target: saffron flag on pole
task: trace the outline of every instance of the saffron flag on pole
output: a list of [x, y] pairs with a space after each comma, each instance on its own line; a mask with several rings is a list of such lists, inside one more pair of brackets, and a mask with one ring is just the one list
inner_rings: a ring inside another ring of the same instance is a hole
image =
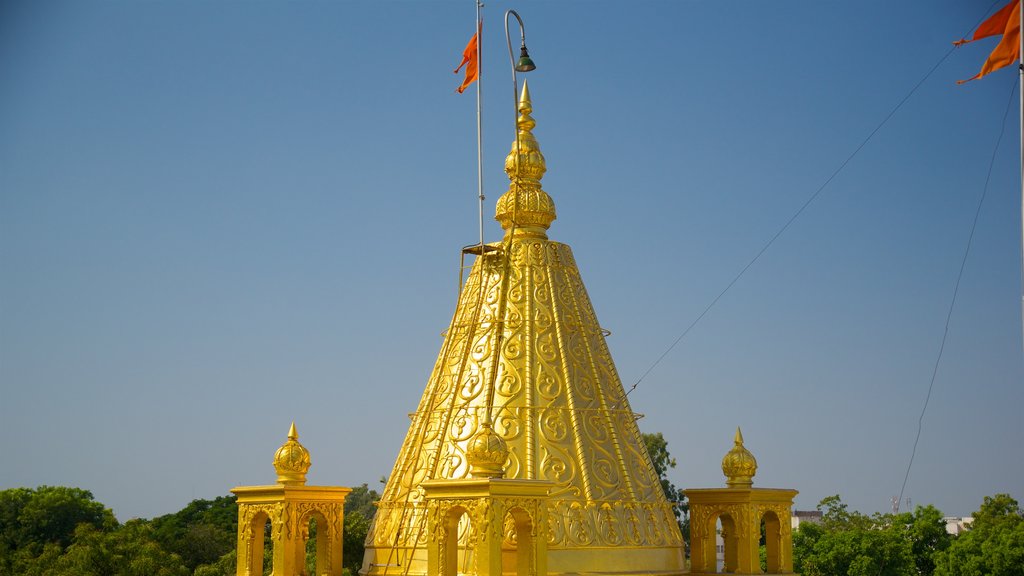
[[980, 78], [994, 71], [1011, 65], [1018, 61], [1020, 57], [1020, 0], [1013, 0], [980, 25], [970, 40], [964, 38], [953, 43], [958, 46], [991, 36], [1002, 35], [1001, 41], [990, 54], [979, 73], [971, 78], [956, 82], [962, 84]]
[[461, 63], [453, 72], [457, 74], [464, 64], [466, 68], [463, 83], [457, 88], [457, 93], [462, 93], [469, 85], [478, 80], [479, 72], [479, 62], [478, 39], [482, 26], [482, 19], [478, 24], [478, 30], [472, 37], [464, 49]]

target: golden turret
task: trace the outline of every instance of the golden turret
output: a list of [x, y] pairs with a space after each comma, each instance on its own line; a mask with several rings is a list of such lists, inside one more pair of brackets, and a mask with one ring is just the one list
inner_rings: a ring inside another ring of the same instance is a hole
[[[518, 104], [517, 138], [504, 166], [511, 181], [509, 189], [497, 202], [496, 217], [506, 232], [503, 242], [479, 253], [463, 288], [436, 362], [383, 493], [366, 545], [362, 576], [421, 576], [434, 570], [446, 576], [473, 572], [484, 551], [474, 548], [476, 542], [492, 542], [491, 529], [507, 551], [529, 540], [531, 522], [543, 523], [547, 574], [668, 575], [685, 572], [681, 533], [644, 444], [570, 247], [548, 239], [546, 232], [556, 215], [554, 203], [539, 183], [547, 168], [533, 131], [536, 126], [529, 89], [524, 85]], [[484, 499], [502, 494], [524, 494], [540, 484], [551, 487], [536, 513], [514, 508], [507, 497], [493, 506], [457, 507], [451, 498], [477, 494]], [[454, 546], [457, 538], [457, 556], [439, 555], [428, 571], [428, 546]], [[465, 510], [463, 518], [436, 515], [441, 506]]]
[[283, 485], [304, 485], [306, 481], [306, 474], [311, 466], [311, 460], [309, 452], [303, 445], [298, 442], [298, 435], [293, 421], [288, 434], [288, 440], [275, 452], [274, 465], [278, 475], [277, 482]]
[[749, 487], [753, 485], [752, 478], [756, 475], [757, 463], [753, 455], [744, 445], [741, 430], [737, 427], [733, 448], [722, 459], [722, 469], [727, 479], [727, 487]]

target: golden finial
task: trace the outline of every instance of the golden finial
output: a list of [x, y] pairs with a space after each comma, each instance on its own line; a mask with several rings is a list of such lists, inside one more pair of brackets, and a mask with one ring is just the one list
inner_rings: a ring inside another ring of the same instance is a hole
[[512, 149], [505, 161], [505, 171], [511, 181], [509, 189], [497, 202], [495, 217], [506, 231], [510, 231], [512, 227], [516, 227], [516, 236], [529, 236], [546, 238], [545, 231], [556, 218], [554, 202], [548, 194], [541, 189], [540, 181], [546, 171], [546, 163], [537, 141], [531, 131], [537, 125], [531, 114], [533, 109], [528, 84], [524, 82], [518, 105], [517, 138], [512, 145]]
[[722, 461], [722, 469], [727, 479], [727, 487], [749, 487], [753, 484], [752, 479], [756, 473], [757, 463], [752, 453], [744, 447], [741, 429], [737, 427], [733, 448], [726, 454]]
[[304, 485], [306, 481], [306, 474], [311, 465], [310, 452], [298, 442], [298, 435], [293, 421], [288, 433], [288, 440], [275, 452], [274, 465], [278, 474], [277, 483], [284, 485]]
[[491, 423], [486, 421], [481, 424], [481, 429], [470, 441], [466, 450], [467, 462], [470, 466], [470, 472], [473, 477], [480, 478], [501, 478], [504, 474], [504, 469], [509, 453], [506, 442], [492, 429]]

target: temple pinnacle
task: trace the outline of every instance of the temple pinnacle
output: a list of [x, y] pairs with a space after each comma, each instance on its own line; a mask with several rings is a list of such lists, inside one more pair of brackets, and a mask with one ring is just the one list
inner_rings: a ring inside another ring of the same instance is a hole
[[293, 421], [288, 432], [288, 440], [276, 451], [274, 459], [274, 467], [278, 474], [277, 483], [284, 485], [304, 485], [306, 481], [306, 475], [311, 465], [310, 453], [303, 445], [298, 442], [298, 434]]
[[518, 237], [533, 237], [546, 238], [545, 231], [556, 217], [554, 202], [548, 194], [541, 189], [540, 181], [546, 171], [546, 163], [537, 141], [532, 132], [537, 123], [531, 115], [533, 109], [528, 84], [524, 82], [518, 105], [517, 135], [510, 152], [505, 161], [505, 171], [510, 180], [509, 190], [499, 198], [496, 208], [496, 218], [507, 232]]
[[744, 447], [741, 429], [737, 427], [733, 447], [724, 457], [722, 461], [722, 469], [727, 479], [727, 486], [735, 488], [748, 488], [752, 486], [752, 479], [756, 473], [757, 463], [752, 453]]

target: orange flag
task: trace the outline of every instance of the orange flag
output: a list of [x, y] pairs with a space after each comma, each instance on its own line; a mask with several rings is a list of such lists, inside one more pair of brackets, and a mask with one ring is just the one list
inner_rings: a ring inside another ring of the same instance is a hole
[[954, 45], [959, 46], [979, 39], [1002, 34], [1002, 39], [991, 53], [978, 74], [971, 78], [956, 82], [961, 84], [980, 78], [996, 70], [1012, 65], [1020, 59], [1020, 0], [1013, 0], [980, 25], [970, 40], [964, 39], [954, 42]]
[[461, 63], [453, 72], [457, 74], [464, 65], [466, 66], [465, 75], [463, 82], [457, 89], [457, 93], [462, 93], [469, 85], [478, 80], [479, 71], [478, 37], [482, 27], [482, 21], [478, 23], [478, 31], [472, 37], [464, 49]]

